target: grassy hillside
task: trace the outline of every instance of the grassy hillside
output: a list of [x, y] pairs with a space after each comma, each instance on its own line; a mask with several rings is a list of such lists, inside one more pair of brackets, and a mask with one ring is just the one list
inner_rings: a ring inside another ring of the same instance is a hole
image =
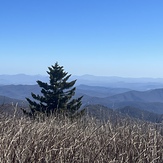
[[130, 119], [117, 119], [116, 122], [108, 121], [103, 123], [92, 118], [88, 117], [72, 122], [64, 118], [58, 120], [57, 118], [49, 118], [42, 122], [28, 120], [24, 118], [6, 117], [2, 115], [0, 117], [0, 162], [3, 163], [9, 162], [16, 163], [26, 163], [30, 162], [35, 163], [59, 163], [63, 162], [68, 163], [81, 163], [98, 162], [103, 163], [108, 162], [117, 163], [130, 162], [134, 163], [139, 162], [144, 163], [148, 162], [159, 163], [163, 162], [163, 124], [155, 125], [157, 124], [138, 121], [134, 121]]

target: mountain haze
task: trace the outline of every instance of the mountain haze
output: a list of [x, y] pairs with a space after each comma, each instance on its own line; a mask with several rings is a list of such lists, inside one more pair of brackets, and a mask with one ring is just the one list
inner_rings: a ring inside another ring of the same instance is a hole
[[123, 93], [116, 95], [113, 96], [109, 98], [110, 100], [120, 102], [125, 101], [146, 102], [163, 102], [163, 89], [154, 89], [156, 90], [142, 91], [131, 91]]
[[[120, 109], [128, 106], [160, 114], [163, 114], [163, 79], [143, 78], [131, 78], [109, 77], [100, 77], [88, 75], [82, 76], [72, 76], [70, 80], [77, 79], [76, 88], [76, 92], [75, 97], [84, 96], [82, 101], [83, 107], [89, 105], [95, 104], [99, 104], [108, 107], [112, 109]], [[40, 89], [35, 81], [39, 80], [43, 81], [48, 82], [48, 77], [38, 75], [32, 76], [21, 74], [18, 75], [0, 75], [0, 80], [1, 86], [0, 84], [1, 105], [3, 102], [5, 96], [6, 101], [15, 101], [15, 99], [21, 100], [25, 100], [26, 97], [31, 98], [31, 92], [36, 94], [40, 94]], [[8, 96], [11, 100], [7, 100]], [[12, 84], [6, 84], [10, 82]]]
[[[130, 78], [106, 76], [97, 76], [89, 75], [77, 76], [73, 75], [75, 76], [71, 76], [70, 80], [76, 80], [77, 78], [76, 86], [81, 85], [95, 86], [99, 86], [113, 88], [126, 88], [126, 89], [143, 91], [153, 89], [163, 88], [163, 78]], [[0, 75], [0, 85], [10, 85], [12, 84], [17, 85], [21, 84], [26, 85], [32, 85], [36, 84], [36, 81], [39, 80], [46, 82], [48, 82], [49, 81], [48, 76], [36, 75], [32, 75], [19, 74], [15, 75]]]
[[19, 84], [26, 85], [32, 85], [36, 84], [36, 81], [39, 80], [47, 82], [48, 81], [48, 77], [47, 76], [37, 75], [31, 75], [21, 74], [18, 74], [14, 75], [0, 75], [0, 85], [13, 85], [11, 84], [17, 85], [21, 85]]

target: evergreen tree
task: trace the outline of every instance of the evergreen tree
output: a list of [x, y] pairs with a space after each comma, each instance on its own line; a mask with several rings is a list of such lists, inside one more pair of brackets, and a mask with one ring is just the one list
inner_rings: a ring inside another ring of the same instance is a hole
[[76, 88], [74, 87], [73, 87], [76, 81], [77, 80], [74, 80], [70, 82], [67, 80], [69, 79], [71, 75], [68, 75], [68, 73], [64, 71], [63, 66], [59, 66], [56, 62], [54, 66], [48, 67], [49, 71], [46, 72], [49, 74], [49, 84], [38, 80], [37, 82], [38, 84], [41, 88], [41, 95], [37, 95], [33, 93], [31, 93], [32, 96], [34, 100], [30, 100], [32, 99], [26, 98], [29, 103], [30, 111], [31, 112], [25, 112], [27, 111], [23, 110], [24, 113], [29, 115], [31, 116], [35, 116], [39, 114], [39, 113], [47, 115], [47, 116], [55, 114], [64, 114], [68, 116], [71, 116], [78, 112], [82, 104], [81, 101], [82, 97], [80, 97], [76, 99], [72, 98], [74, 96]]

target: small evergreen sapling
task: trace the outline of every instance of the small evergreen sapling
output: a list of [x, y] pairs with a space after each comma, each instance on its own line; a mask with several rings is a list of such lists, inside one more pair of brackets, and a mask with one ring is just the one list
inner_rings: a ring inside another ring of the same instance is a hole
[[[75, 94], [76, 87], [73, 87], [76, 81], [77, 80], [69, 81], [68, 80], [71, 75], [68, 75], [68, 73], [64, 71], [63, 66], [59, 66], [56, 62], [55, 65], [47, 68], [50, 70], [48, 71], [47, 72], [49, 76], [49, 84], [38, 80], [37, 82], [41, 89], [41, 95], [37, 95], [33, 93], [31, 93], [32, 96], [34, 100], [30, 100], [32, 99], [26, 98], [29, 103], [30, 111], [30, 112], [23, 110], [24, 113], [29, 115], [30, 116], [34, 117], [39, 115], [40, 114], [47, 115], [45, 116], [54, 115], [63, 114], [71, 117], [75, 115], [79, 115], [80, 114], [79, 110], [82, 104], [81, 102], [82, 96], [76, 99], [72, 98]], [[83, 112], [82, 110], [81, 113]]]

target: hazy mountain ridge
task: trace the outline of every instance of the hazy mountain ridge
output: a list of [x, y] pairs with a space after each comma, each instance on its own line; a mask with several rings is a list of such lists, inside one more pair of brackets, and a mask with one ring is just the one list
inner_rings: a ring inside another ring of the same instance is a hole
[[128, 116], [142, 120], [154, 122], [160, 123], [163, 122], [163, 114], [160, 115], [160, 114], [153, 113], [148, 111], [139, 109], [140, 108], [136, 108], [129, 106], [127, 106], [123, 108], [117, 110], [118, 112], [123, 114], [124, 115]]
[[31, 97], [31, 92], [38, 94], [40, 94], [40, 87], [37, 85], [2, 85], [4, 86], [0, 86], [0, 95], [2, 96], [6, 96], [12, 98], [20, 99], [21, 100], [25, 100], [26, 97]]
[[[163, 114], [163, 87], [159, 89], [151, 89], [149, 90], [146, 88], [150, 86], [145, 84], [152, 84], [149, 82], [157, 81], [162, 82], [163, 79], [159, 79], [145, 78], [135, 79], [115, 77], [99, 77], [88, 75], [84, 76], [80, 76], [77, 81], [76, 88], [76, 93], [75, 97], [79, 96], [84, 95], [82, 102], [83, 102], [83, 106], [95, 104], [99, 104], [113, 109], [120, 109], [129, 106], [156, 113]], [[4, 101], [4, 96], [15, 99], [23, 100], [27, 97], [31, 98], [31, 92], [36, 94], [40, 94], [40, 89], [36, 82], [38, 80], [48, 82], [48, 77], [38, 75], [34, 76], [30, 76], [22, 74], [17, 75], [0, 75], [0, 81], [2, 84], [4, 80], [1, 80], [2, 78], [10, 81], [10, 83], [23, 82], [28, 82], [32, 83], [32, 80], [35, 85], [13, 85], [9, 85], [5, 84], [0, 86], [1, 103]], [[97, 83], [103, 83], [101, 84], [95, 86], [93, 85], [84, 85], [89, 82], [87, 81]], [[134, 82], [139, 80], [140, 83], [124, 83], [128, 81]], [[135, 86], [132, 88], [136, 88], [136, 86], [143, 86], [135, 90], [129, 87]], [[71, 80], [78, 78], [72, 75]], [[84, 78], [85, 83], [79, 84]], [[105, 83], [108, 86], [101, 86]], [[158, 86], [163, 83], [155, 84]], [[21, 77], [21, 81], [17, 80]], [[145, 91], [137, 91], [142, 89]], [[109, 84], [112, 87], [108, 87]], [[122, 85], [125, 87], [120, 87]], [[118, 81], [119, 83], [120, 85], [118, 85]], [[124, 86], [129, 85], [126, 87]], [[28, 80], [25, 79], [28, 78]]]
[[72, 79], [77, 79], [77, 83], [78, 85], [83, 84], [91, 86], [100, 86], [114, 88], [127, 88], [127, 89], [143, 91], [152, 89], [163, 88], [163, 78], [128, 78], [124, 77], [108, 76], [98, 76], [88, 75], [84, 75], [82, 76], [72, 76]]
[[98, 104], [103, 105], [107, 107], [111, 108], [115, 110], [115, 109], [122, 108], [128, 106], [134, 107], [144, 110], [160, 114], [163, 114], [163, 102], [147, 102], [131, 101], [118, 101], [109, 99], [109, 97], [107, 98], [100, 98], [96, 97], [84, 96], [83, 99], [83, 103], [87, 105]]
[[116, 121], [117, 118], [123, 118], [130, 117], [141, 120], [148, 121], [156, 123], [160, 123], [163, 122], [163, 113], [162, 115], [154, 113], [147, 111], [132, 107], [128, 106], [125, 107], [120, 109], [114, 110], [104, 106], [100, 105], [89, 105], [85, 108], [87, 109], [87, 114], [91, 116], [98, 118], [96, 119], [105, 120], [103, 121], [111, 120], [112, 122]]
[[[82, 86], [77, 86], [76, 94], [75, 97], [80, 97], [78, 96], [84, 95], [82, 102], [83, 102], [83, 106], [91, 104], [99, 104], [114, 109], [122, 108], [126, 106], [129, 106], [138, 108], [143, 110], [147, 110], [153, 112], [161, 114], [163, 114], [163, 89], [159, 89], [147, 91], [128, 91], [127, 90], [127, 89], [120, 88], [122, 89], [117, 88], [111, 89], [113, 88], [110, 88], [90, 86], [80, 85]], [[40, 88], [36, 85], [6, 85], [4, 86], [0, 86], [0, 95], [4, 97], [4, 96], [21, 100], [25, 100], [26, 96], [27, 97], [31, 98], [31, 92], [38, 94], [40, 94]], [[126, 91], [128, 92], [124, 92], [122, 91]], [[122, 93], [118, 94], [120, 92], [124, 93]], [[115, 95], [110, 95], [113, 94]]]
[[19, 99], [10, 98], [5, 96], [1, 96], [0, 94], [0, 105], [10, 104], [14, 103], [13, 104], [20, 103], [24, 102], [23, 101]]
[[132, 101], [147, 102], [163, 102], [163, 89], [154, 89], [156, 90], [142, 91], [130, 91], [116, 95], [115, 95], [111, 97], [110, 96], [110, 100], [114, 100], [119, 102], [122, 101]]
[[76, 92], [82, 94], [88, 95], [89, 96], [98, 97], [102, 98], [112, 96], [117, 94], [126, 92], [130, 91], [130, 89], [124, 88], [113, 88], [98, 86], [93, 86], [83, 85], [84, 84], [77, 86], [77, 88]]
[[13, 85], [11, 84], [17, 85], [21, 85], [19, 84], [26, 85], [32, 85], [36, 84], [37, 79], [38, 80], [45, 81], [47, 82], [48, 81], [48, 77], [47, 76], [37, 75], [31, 75], [21, 74], [17, 74], [15, 75], [0, 75], [0, 85]]
[[[163, 78], [130, 78], [111, 76], [98, 76], [88, 75], [78, 76], [72, 75], [70, 79], [71, 80], [76, 80], [77, 78], [76, 86], [82, 84], [92, 86], [100, 86], [114, 88], [125, 88], [133, 90], [148, 90], [152, 89], [163, 88]], [[21, 84], [26, 85], [32, 85], [36, 84], [36, 81], [39, 80], [46, 82], [48, 82], [48, 76], [36, 75], [32, 75], [18, 74], [16, 75], [0, 75], [0, 85], [9, 85], [13, 84], [17, 85]]]

